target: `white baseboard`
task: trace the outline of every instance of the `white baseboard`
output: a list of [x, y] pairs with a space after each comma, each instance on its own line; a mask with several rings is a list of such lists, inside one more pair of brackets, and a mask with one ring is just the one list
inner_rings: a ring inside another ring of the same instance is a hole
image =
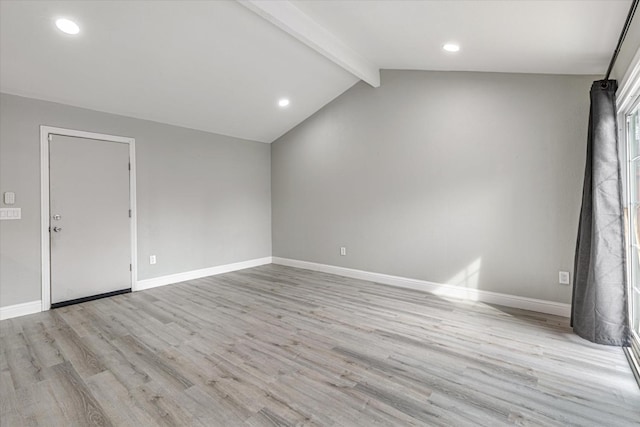
[[12, 318], [31, 314], [38, 313], [42, 311], [42, 304], [41, 300], [8, 306], [0, 307], [0, 320], [3, 320]]
[[457, 286], [377, 273], [323, 264], [278, 257], [272, 257], [273, 263], [293, 267], [334, 274], [346, 277], [370, 281], [388, 285], [406, 288], [428, 292], [440, 296], [488, 303], [566, 317], [570, 317], [571, 305], [562, 303], [474, 289]]
[[272, 263], [272, 257], [261, 258], [229, 264], [212, 267], [175, 274], [148, 279], [138, 280], [133, 290], [138, 291], [152, 288], [201, 278], [220, 274], [244, 269]]
[[[550, 301], [523, 297], [444, 284], [347, 268], [291, 259], [276, 257], [265, 257], [257, 259], [191, 271], [138, 281], [133, 290], [137, 291], [200, 278], [249, 268], [272, 263], [282, 265], [322, 272], [394, 286], [429, 292], [441, 296], [482, 302], [523, 309], [566, 317], [570, 317], [571, 305]], [[0, 320], [42, 312], [42, 304], [39, 300], [0, 308]]]

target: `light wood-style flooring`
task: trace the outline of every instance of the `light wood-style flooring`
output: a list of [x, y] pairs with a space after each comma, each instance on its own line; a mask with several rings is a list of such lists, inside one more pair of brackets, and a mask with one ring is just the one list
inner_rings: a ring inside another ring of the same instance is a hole
[[640, 426], [640, 392], [620, 348], [594, 345], [572, 334], [568, 319], [484, 304], [445, 300], [433, 295], [273, 264], [251, 269], [81, 304], [1, 322], [0, 396], [1, 426], [79, 426], [102, 425], [135, 426], [282, 426], [293, 425], [340, 426], [490, 426], [513, 425], [558, 426]]

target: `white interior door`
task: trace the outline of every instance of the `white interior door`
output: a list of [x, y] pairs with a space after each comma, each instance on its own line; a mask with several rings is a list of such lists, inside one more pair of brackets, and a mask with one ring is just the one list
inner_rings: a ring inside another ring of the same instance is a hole
[[131, 244], [129, 144], [123, 143], [57, 135], [51, 135], [49, 143], [50, 239], [51, 305], [108, 293], [131, 289]]

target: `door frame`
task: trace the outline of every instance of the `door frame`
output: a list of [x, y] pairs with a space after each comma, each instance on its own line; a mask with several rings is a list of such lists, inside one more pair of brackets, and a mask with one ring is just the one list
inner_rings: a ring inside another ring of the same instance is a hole
[[49, 230], [50, 224], [50, 212], [49, 199], [50, 195], [49, 146], [49, 135], [56, 135], [74, 137], [110, 142], [124, 143], [129, 145], [129, 158], [130, 162], [129, 187], [131, 218], [130, 236], [131, 256], [131, 283], [132, 291], [137, 290], [137, 227], [136, 186], [135, 138], [131, 138], [43, 125], [40, 128], [40, 148], [41, 158], [40, 165], [41, 187], [41, 272], [42, 294], [42, 312], [51, 309], [51, 287], [50, 234]]

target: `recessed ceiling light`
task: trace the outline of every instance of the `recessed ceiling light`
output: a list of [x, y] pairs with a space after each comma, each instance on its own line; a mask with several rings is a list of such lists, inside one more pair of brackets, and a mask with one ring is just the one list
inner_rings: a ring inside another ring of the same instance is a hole
[[58, 29], [67, 34], [74, 35], [79, 33], [80, 29], [78, 25], [74, 22], [68, 19], [62, 18], [56, 20], [56, 25]]
[[460, 50], [460, 46], [458, 44], [454, 43], [445, 43], [442, 48], [446, 51], [449, 52], [457, 52]]
[[289, 99], [285, 98], [283, 98], [278, 101], [278, 105], [283, 108], [288, 106], [290, 103]]

